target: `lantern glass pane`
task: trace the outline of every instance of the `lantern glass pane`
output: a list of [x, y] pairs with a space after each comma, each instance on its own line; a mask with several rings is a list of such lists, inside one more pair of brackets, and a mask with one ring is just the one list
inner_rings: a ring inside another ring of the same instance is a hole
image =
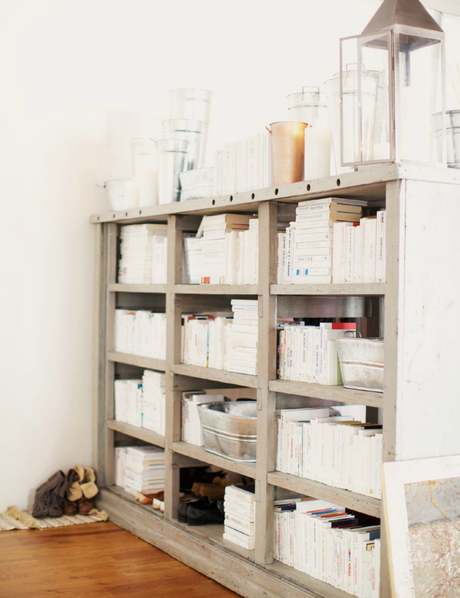
[[436, 152], [436, 142], [442, 148], [442, 119], [437, 119], [434, 115], [442, 110], [443, 99], [441, 41], [395, 31], [395, 113], [398, 160], [403, 160], [429, 163], [442, 161], [442, 152]]
[[391, 54], [391, 36], [390, 31], [371, 36], [362, 36], [343, 40], [341, 73], [342, 87], [342, 165], [369, 163], [375, 161], [390, 161], [392, 157], [390, 138], [391, 129], [390, 100], [389, 58]]

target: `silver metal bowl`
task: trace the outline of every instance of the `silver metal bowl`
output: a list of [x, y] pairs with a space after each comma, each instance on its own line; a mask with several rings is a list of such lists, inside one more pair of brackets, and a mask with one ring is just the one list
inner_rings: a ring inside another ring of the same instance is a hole
[[360, 390], [383, 392], [384, 388], [384, 343], [383, 339], [373, 339], [345, 337], [337, 339], [337, 348], [344, 387]]
[[257, 424], [257, 402], [250, 400], [237, 401], [216, 402], [197, 405], [202, 426], [205, 448], [209, 452], [238, 461], [251, 462], [256, 462]]

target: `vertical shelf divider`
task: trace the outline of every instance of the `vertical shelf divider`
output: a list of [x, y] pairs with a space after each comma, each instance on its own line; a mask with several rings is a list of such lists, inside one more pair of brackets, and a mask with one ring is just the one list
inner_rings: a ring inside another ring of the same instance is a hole
[[179, 216], [171, 215], [168, 218], [168, 230], [167, 234], [168, 244], [166, 312], [166, 412], [165, 443], [165, 517], [170, 520], [177, 518], [177, 514], [179, 502], [180, 482], [180, 468], [176, 465], [172, 447], [174, 442], [180, 441], [181, 433], [181, 391], [176, 389], [175, 376], [173, 369], [174, 364], [180, 362], [181, 348], [181, 310], [178, 298], [175, 294], [174, 286], [182, 281], [182, 236], [184, 219]]
[[275, 422], [276, 394], [269, 390], [269, 380], [276, 378], [276, 335], [277, 297], [270, 294], [270, 285], [276, 282], [277, 264], [277, 205], [273, 202], [261, 204], [259, 208], [259, 260], [258, 283], [258, 307], [259, 311], [258, 334], [258, 378], [257, 401], [258, 408], [257, 429], [256, 524], [255, 523], [256, 543], [255, 559], [258, 564], [271, 564], [273, 560], [274, 522], [274, 487], [268, 484], [268, 472], [275, 470], [276, 432]]

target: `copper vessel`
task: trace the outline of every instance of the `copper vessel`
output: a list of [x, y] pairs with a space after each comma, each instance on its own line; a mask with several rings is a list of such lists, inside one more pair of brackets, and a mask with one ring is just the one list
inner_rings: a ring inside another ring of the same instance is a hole
[[303, 122], [291, 121], [271, 123], [268, 129], [270, 136], [271, 162], [272, 171], [271, 175], [273, 187], [301, 181], [304, 181], [305, 130], [308, 125]]

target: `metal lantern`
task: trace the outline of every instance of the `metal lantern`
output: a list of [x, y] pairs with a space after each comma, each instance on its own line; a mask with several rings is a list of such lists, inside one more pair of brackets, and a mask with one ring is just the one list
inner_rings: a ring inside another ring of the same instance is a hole
[[445, 35], [440, 26], [418, 0], [385, 0], [361, 35], [340, 39], [340, 92], [341, 156], [342, 166], [355, 166], [385, 162], [400, 162], [404, 160], [428, 163], [436, 160], [434, 148], [433, 115], [441, 112], [441, 164], [446, 161], [445, 116], [446, 77], [445, 72]]

